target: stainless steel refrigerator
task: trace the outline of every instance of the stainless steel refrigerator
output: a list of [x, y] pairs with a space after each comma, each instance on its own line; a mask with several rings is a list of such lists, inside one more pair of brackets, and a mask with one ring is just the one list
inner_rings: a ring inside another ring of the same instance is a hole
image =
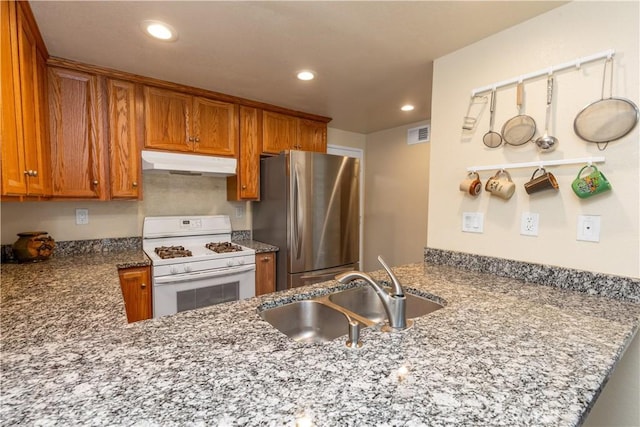
[[253, 204], [252, 210], [253, 222], [253, 239], [278, 246], [280, 250], [276, 255], [276, 275], [277, 291], [332, 279], [337, 273], [359, 268], [359, 160], [341, 156], [293, 150], [284, 152], [277, 156], [261, 159], [260, 183], [261, 187], [260, 201]]

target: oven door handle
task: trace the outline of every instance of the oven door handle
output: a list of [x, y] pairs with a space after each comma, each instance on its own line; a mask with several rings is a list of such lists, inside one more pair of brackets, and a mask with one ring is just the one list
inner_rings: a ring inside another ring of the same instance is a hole
[[157, 285], [180, 282], [190, 281], [195, 279], [199, 280], [204, 279], [223, 277], [246, 272], [255, 271], [255, 264], [245, 266], [220, 269], [213, 271], [186, 273], [174, 275], [158, 277], [154, 277], [153, 280], [154, 284]]

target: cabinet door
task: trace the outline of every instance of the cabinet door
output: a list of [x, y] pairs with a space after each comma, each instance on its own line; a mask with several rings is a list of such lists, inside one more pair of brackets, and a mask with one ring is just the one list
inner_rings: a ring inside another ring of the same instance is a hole
[[134, 267], [119, 270], [119, 275], [121, 287], [127, 315], [128, 322], [133, 322], [148, 319], [153, 317], [152, 308], [152, 300], [150, 276], [150, 271], [149, 267]]
[[276, 288], [275, 283], [276, 283], [275, 256], [275, 252], [269, 252], [267, 253], [260, 253], [256, 254], [256, 296], [268, 293], [275, 292]]
[[305, 119], [300, 119], [299, 124], [299, 138], [298, 143], [301, 150], [326, 153], [327, 145], [327, 127], [326, 123]]
[[103, 112], [98, 97], [98, 77], [87, 73], [55, 68], [49, 68], [49, 94], [53, 195], [61, 197], [106, 198], [104, 169]]
[[2, 137], [1, 149], [2, 169], [2, 195], [25, 195], [27, 191], [26, 182], [24, 151], [24, 147], [22, 135], [22, 126], [18, 54], [16, 2], [0, 1], [0, 53], [1, 57], [0, 70], [0, 95], [1, 99], [0, 106], [1, 126], [0, 133]]
[[192, 137], [194, 137], [194, 151], [198, 153], [228, 156], [237, 156], [238, 136], [238, 109], [237, 105], [208, 99], [195, 96], [193, 105]]
[[282, 150], [297, 149], [297, 136], [298, 118], [268, 111], [263, 111], [263, 139], [262, 152], [270, 154], [279, 154]]
[[138, 198], [139, 194], [140, 166], [140, 152], [137, 139], [136, 112], [136, 87], [134, 83], [116, 80], [108, 80], [107, 84], [108, 94], [109, 124], [110, 189], [112, 198]]
[[159, 149], [175, 151], [193, 151], [193, 137], [190, 137], [190, 126], [192, 102], [192, 97], [178, 92], [169, 91], [147, 86], [144, 90], [145, 106], [145, 147]]
[[46, 104], [46, 70], [44, 54], [39, 49], [36, 33], [38, 28], [33, 28], [28, 16], [29, 10], [25, 4], [11, 3], [3, 6], [3, 12], [9, 18], [13, 12], [16, 19], [13, 25], [3, 22], [3, 33], [9, 28], [8, 37], [15, 40], [6, 52], [3, 45], [3, 55], [13, 52], [7, 63], [2, 67], [13, 67], [12, 73], [8, 69], [2, 72], [15, 84], [8, 94], [15, 102], [15, 111], [8, 111], [7, 125], [13, 119], [13, 129], [7, 129], [8, 146], [3, 148], [3, 182], [6, 192], [13, 194], [43, 196], [51, 194], [49, 166], [48, 168], [49, 155], [47, 143], [46, 112], [43, 108]]
[[227, 178], [227, 196], [228, 200], [259, 200], [260, 159], [262, 119], [261, 111], [255, 108], [241, 106], [239, 110], [240, 135], [239, 154], [237, 172], [237, 176], [231, 176]]

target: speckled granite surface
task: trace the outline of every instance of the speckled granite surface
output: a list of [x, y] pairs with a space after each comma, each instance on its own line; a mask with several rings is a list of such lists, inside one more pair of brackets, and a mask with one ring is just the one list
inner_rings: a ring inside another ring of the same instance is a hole
[[425, 248], [424, 257], [425, 262], [448, 265], [473, 271], [494, 274], [500, 276], [517, 279], [532, 283], [537, 283], [587, 294], [605, 296], [640, 303], [640, 279], [592, 272], [547, 265], [537, 264], [452, 251], [429, 248]]
[[385, 334], [372, 327], [362, 330], [363, 347], [357, 351], [344, 347], [344, 337], [324, 345], [295, 343], [258, 317], [258, 308], [328, 293], [338, 282], [330, 282], [127, 325], [118, 283], [116, 265], [133, 262], [122, 253], [56, 258], [37, 264], [3, 264], [1, 272], [2, 386], [0, 417], [2, 425], [169, 425], [292, 426], [303, 416], [317, 426], [428, 425], [569, 426], [579, 424], [637, 329], [640, 305], [553, 288], [524, 284], [517, 280], [438, 265], [415, 264], [393, 269], [406, 287], [438, 296], [448, 302], [445, 308], [417, 320], [414, 328], [399, 334]]
[[232, 240], [241, 245], [254, 249], [256, 253], [275, 252], [279, 251], [279, 248], [270, 244], [259, 242], [260, 241], [242, 239], [238, 240]]

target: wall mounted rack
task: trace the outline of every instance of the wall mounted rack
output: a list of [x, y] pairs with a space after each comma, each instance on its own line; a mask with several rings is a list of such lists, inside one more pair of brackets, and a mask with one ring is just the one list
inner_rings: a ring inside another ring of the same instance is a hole
[[508, 86], [528, 80], [547, 75], [550, 75], [561, 70], [572, 68], [580, 69], [582, 64], [595, 61], [606, 58], [611, 59], [615, 54], [615, 50], [610, 49], [591, 55], [582, 57], [575, 60], [555, 65], [526, 74], [509, 79], [493, 83], [492, 84], [476, 88], [471, 91], [471, 96], [473, 97], [479, 94], [503, 87]]
[[520, 163], [500, 164], [481, 166], [472, 166], [467, 168], [467, 172], [475, 172], [491, 170], [502, 170], [522, 168], [542, 167], [563, 165], [582, 164], [586, 164], [601, 163], [605, 162], [605, 157], [598, 156], [596, 157], [590, 157], [555, 160], [545, 160]]

